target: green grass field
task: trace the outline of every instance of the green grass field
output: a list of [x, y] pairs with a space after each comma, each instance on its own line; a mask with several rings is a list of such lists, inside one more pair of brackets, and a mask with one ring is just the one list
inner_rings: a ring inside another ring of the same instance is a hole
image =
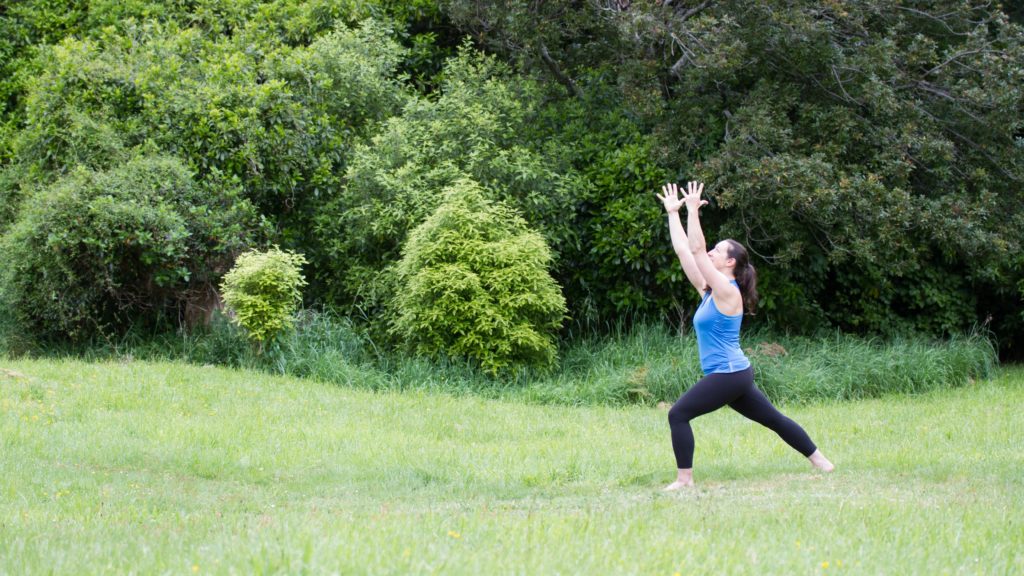
[[804, 426], [839, 469], [822, 476], [770, 432], [725, 409], [695, 421], [697, 490], [670, 495], [659, 491], [675, 474], [665, 410], [656, 408], [543, 406], [416, 392], [376, 393], [260, 373], [172, 363], [105, 363], [0, 359], [0, 574], [162, 573], [735, 574], [1022, 574], [1024, 564], [1024, 369], [1001, 369], [994, 380], [913, 396], [782, 407]]

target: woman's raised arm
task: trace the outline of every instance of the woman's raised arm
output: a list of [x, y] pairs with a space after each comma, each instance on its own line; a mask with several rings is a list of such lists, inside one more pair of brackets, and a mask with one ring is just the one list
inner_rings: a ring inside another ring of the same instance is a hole
[[691, 181], [683, 195], [683, 201], [687, 208], [688, 213], [687, 234], [689, 249], [699, 271], [716, 296], [716, 301], [723, 304], [722, 300], [731, 300], [740, 298], [740, 293], [738, 289], [733, 287], [728, 277], [718, 270], [708, 257], [706, 243], [699, 220], [699, 208], [707, 204], [706, 200], [701, 200], [704, 184]]
[[698, 292], [702, 295], [706, 289], [707, 283], [697, 266], [689, 246], [687, 237], [680, 219], [679, 212], [684, 203], [678, 196], [678, 187], [675, 183], [665, 184], [662, 189], [663, 195], [656, 195], [665, 207], [668, 217], [670, 234], [673, 248], [677, 255], [687, 278]]

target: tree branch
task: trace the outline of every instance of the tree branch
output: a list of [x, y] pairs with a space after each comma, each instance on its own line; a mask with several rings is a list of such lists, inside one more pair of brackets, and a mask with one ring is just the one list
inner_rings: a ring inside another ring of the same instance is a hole
[[684, 21], [697, 14], [707, 8], [710, 4], [710, 0], [706, 0], [699, 5], [688, 10], [679, 16], [680, 21]]
[[546, 45], [542, 43], [540, 47], [540, 55], [542, 59], [554, 76], [578, 99], [582, 100], [584, 96], [581, 89], [563, 72], [558, 64], [550, 55]]
[[908, 7], [896, 5], [895, 8], [902, 11], [909, 12], [921, 16], [939, 23], [945, 27], [951, 34], [958, 36], [969, 36], [969, 33], [965, 32], [957, 32], [942, 18], [956, 13], [949, 13], [942, 16], [936, 16], [927, 12]]

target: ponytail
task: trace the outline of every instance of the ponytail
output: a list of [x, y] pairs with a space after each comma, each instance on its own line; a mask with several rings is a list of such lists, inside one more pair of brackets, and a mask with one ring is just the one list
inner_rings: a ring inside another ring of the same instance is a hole
[[744, 303], [744, 307], [748, 314], [755, 314], [759, 298], [756, 287], [757, 281], [757, 274], [756, 269], [752, 264], [748, 263], [744, 269], [736, 274], [736, 278], [740, 288]]
[[754, 314], [759, 300], [757, 289], [757, 273], [755, 267], [751, 264], [747, 250], [737, 241], [729, 239], [729, 251], [728, 256], [737, 262], [733, 271], [742, 296], [745, 313]]

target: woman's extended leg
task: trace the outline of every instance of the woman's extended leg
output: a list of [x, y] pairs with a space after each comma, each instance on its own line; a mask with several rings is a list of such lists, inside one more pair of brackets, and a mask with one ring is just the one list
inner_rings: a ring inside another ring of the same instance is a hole
[[777, 410], [757, 387], [752, 385], [748, 392], [731, 401], [729, 406], [745, 417], [758, 423], [774, 431], [790, 446], [808, 458], [815, 467], [825, 471], [831, 471], [835, 467], [818, 450], [806, 431], [794, 421]]
[[697, 417], [720, 408], [742, 395], [747, 389], [744, 377], [740, 376], [743, 372], [726, 374], [711, 374], [703, 378], [686, 392], [669, 411], [668, 418], [671, 430], [671, 437], [678, 470], [676, 482], [669, 485], [665, 490], [672, 490], [685, 486], [692, 485], [692, 463], [695, 444], [690, 421]]

